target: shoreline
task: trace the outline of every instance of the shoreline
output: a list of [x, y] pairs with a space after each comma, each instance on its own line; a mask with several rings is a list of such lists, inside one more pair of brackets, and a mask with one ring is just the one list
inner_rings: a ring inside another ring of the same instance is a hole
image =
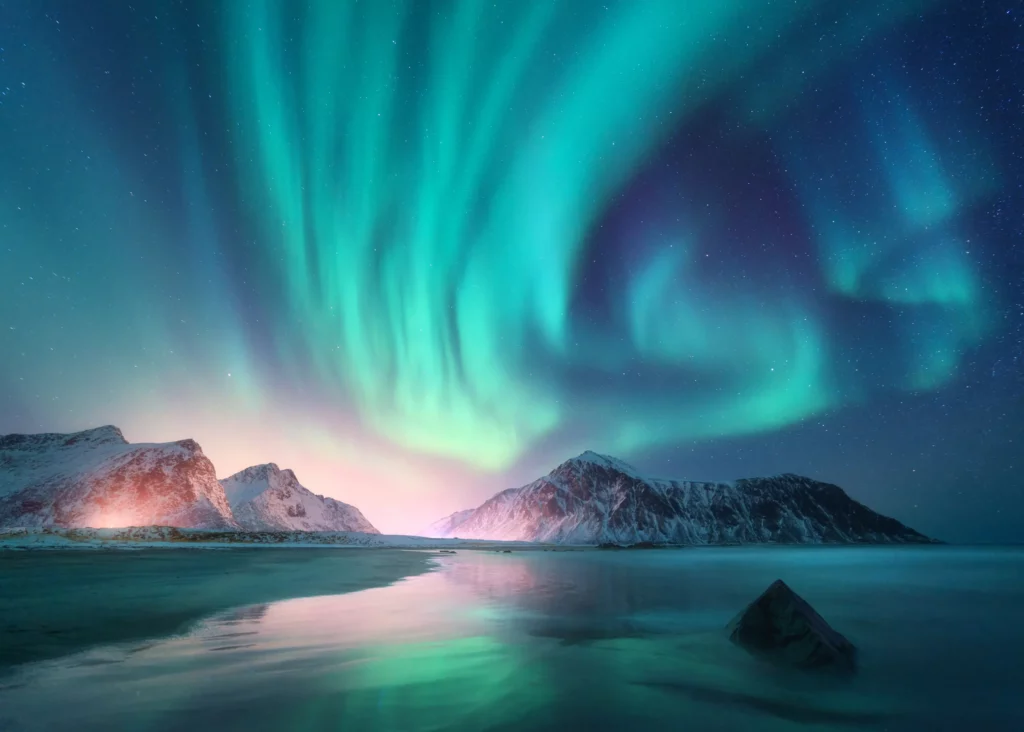
[[0, 529], [0, 551], [123, 550], [170, 548], [174, 549], [329, 548], [415, 549], [419, 550], [516, 548], [525, 549], [538, 549], [557, 545], [529, 542], [435, 538], [400, 535], [369, 534], [354, 532], [250, 531], [191, 529], [162, 526], [148, 526], [116, 529], [70, 528], [49, 527]]
[[568, 544], [537, 542], [425, 537], [404, 535], [368, 534], [353, 532], [249, 531], [194, 529], [159, 526], [112, 529], [37, 527], [0, 529], [0, 553], [47, 551], [132, 551], [144, 549], [184, 549], [207, 550], [254, 549], [372, 549], [514, 551], [570, 551], [593, 550], [607, 553], [754, 547], [763, 548], [814, 548], [966, 546], [1001, 546], [997, 545], [953, 545], [937, 540], [914, 542], [745, 543], [689, 544], [653, 544], [645, 541], [630, 545], [607, 544]]
[[232, 547], [234, 551], [189, 551], [187, 547], [166, 546], [158, 548], [138, 547], [136, 551], [81, 551], [52, 548], [46, 551], [6, 551], [0, 564], [0, 619], [0, 679], [29, 664], [61, 658], [98, 646], [149, 641], [186, 633], [200, 621], [222, 611], [304, 597], [342, 594], [385, 586], [435, 570], [439, 566], [431, 552], [385, 549], [368, 552], [339, 552], [327, 547], [310, 547], [298, 552], [279, 547]]

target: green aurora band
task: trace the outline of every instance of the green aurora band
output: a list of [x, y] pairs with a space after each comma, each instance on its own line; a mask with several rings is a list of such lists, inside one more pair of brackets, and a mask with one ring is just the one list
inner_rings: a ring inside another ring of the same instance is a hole
[[[468, 461], [486, 469], [501, 469], [568, 419], [565, 391], [544, 365], [566, 357], [580, 338], [570, 305], [589, 233], [607, 205], [680, 123], [716, 91], [714, 81], [694, 78], [696, 69], [726, 66], [737, 77], [818, 3], [722, 2], [621, 2], [579, 15], [579, 4], [461, 2], [417, 12], [416, 3], [348, 3], [312, 0], [297, 17], [290, 2], [235, 3], [225, 25], [232, 86], [231, 114], [246, 161], [246, 198], [261, 224], [266, 257], [280, 266], [289, 315], [278, 324], [280, 344], [310, 357], [318, 378], [346, 389], [366, 423], [404, 447]], [[640, 266], [623, 301], [630, 344], [644, 361], [675, 368], [687, 383], [712, 383], [729, 374], [727, 387], [698, 390], [675, 404], [661, 397], [615, 416], [613, 404], [589, 406], [605, 434], [590, 440], [619, 453], [675, 440], [753, 432], [789, 424], [837, 404], [828, 335], [806, 299], [784, 295], [767, 304], [753, 293], [712, 291], [687, 273], [687, 246]], [[837, 295], [943, 308], [949, 312], [919, 357], [910, 387], [936, 387], [951, 377], [959, 351], [981, 337], [980, 299], [969, 260], [955, 245], [929, 244], [920, 263], [874, 277], [877, 249], [849, 240], [841, 222], [822, 226], [823, 267]], [[958, 199], [912, 119], [901, 119], [881, 145], [907, 154], [887, 157], [886, 177], [907, 235], [948, 215]], [[880, 3], [872, 17], [896, 20], [925, 3]], [[413, 20], [430, 28], [420, 47], [409, 51], [407, 30]], [[744, 31], [750, 15], [760, 18], [758, 33]]]

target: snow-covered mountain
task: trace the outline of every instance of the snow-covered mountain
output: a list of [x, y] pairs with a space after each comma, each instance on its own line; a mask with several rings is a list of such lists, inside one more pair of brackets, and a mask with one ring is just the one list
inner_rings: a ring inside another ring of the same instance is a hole
[[722, 483], [695, 482], [647, 478], [620, 460], [588, 451], [562, 464], [546, 476], [522, 487], [502, 491], [475, 509], [459, 512], [433, 524], [435, 536], [475, 539], [533, 541], [583, 544], [652, 542], [694, 545], [737, 543], [927, 543], [931, 540], [897, 521], [874, 512], [851, 498], [839, 487], [792, 474]]
[[380, 534], [378, 530], [370, 524], [356, 507], [333, 499], [315, 494], [300, 484], [291, 469], [281, 469], [275, 464], [269, 463], [248, 468], [220, 481], [238, 524], [247, 531], [347, 531]]
[[117, 427], [106, 426], [71, 434], [0, 435], [0, 526], [41, 527], [94, 527], [160, 525], [202, 528], [234, 528], [235, 524], [226, 497], [216, 478], [214, 467], [194, 440], [151, 444], [129, 444]]

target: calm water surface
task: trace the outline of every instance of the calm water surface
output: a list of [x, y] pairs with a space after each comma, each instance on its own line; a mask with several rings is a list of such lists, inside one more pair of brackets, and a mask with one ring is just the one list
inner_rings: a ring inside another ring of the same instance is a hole
[[[186, 635], [163, 640], [98, 647], [61, 659], [31, 664], [0, 681], [0, 730], [627, 730], [635, 728], [705, 730], [1024, 730], [1024, 550], [931, 548], [804, 548], [484, 553], [464, 551], [439, 558], [437, 569], [384, 588], [243, 607], [206, 619]], [[732, 647], [721, 630], [728, 620], [777, 577], [785, 580], [861, 648], [861, 672], [849, 681], [783, 672]]]

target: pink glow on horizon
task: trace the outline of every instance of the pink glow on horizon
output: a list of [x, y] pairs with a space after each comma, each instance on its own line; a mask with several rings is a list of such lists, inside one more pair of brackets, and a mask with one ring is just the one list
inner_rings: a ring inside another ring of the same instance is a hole
[[196, 410], [182, 407], [176, 410], [162, 410], [158, 420], [143, 414], [128, 420], [109, 420], [121, 428], [129, 443], [167, 442], [190, 438], [196, 440], [215, 467], [218, 478], [223, 479], [247, 467], [271, 462], [294, 471], [300, 483], [311, 491], [354, 505], [377, 529], [386, 534], [421, 534], [428, 524], [455, 511], [476, 506], [505, 486], [498, 477], [479, 473], [451, 461], [414, 454], [369, 438], [351, 425], [335, 420], [317, 422], [306, 414], [289, 414], [286, 409], [271, 415], [245, 413], [226, 415], [227, 410], [197, 415]]

